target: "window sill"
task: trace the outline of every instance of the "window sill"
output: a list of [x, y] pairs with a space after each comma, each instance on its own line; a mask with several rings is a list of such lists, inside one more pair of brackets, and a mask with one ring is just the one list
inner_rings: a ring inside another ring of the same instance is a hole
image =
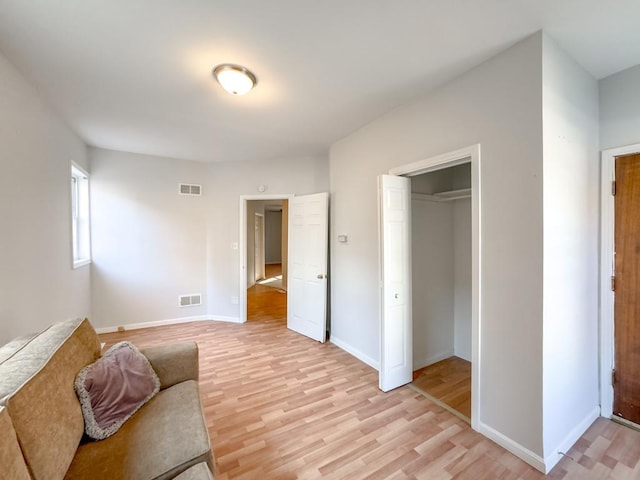
[[82, 259], [78, 260], [74, 260], [73, 265], [73, 269], [76, 269], [90, 264], [91, 263], [91, 259]]

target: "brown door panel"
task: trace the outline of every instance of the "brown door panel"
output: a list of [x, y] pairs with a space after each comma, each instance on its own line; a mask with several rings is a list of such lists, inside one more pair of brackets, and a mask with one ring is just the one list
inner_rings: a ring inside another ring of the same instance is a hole
[[616, 183], [615, 196], [615, 303], [614, 309], [615, 343], [614, 415], [615, 414], [640, 425], [640, 154], [616, 157], [615, 166]]

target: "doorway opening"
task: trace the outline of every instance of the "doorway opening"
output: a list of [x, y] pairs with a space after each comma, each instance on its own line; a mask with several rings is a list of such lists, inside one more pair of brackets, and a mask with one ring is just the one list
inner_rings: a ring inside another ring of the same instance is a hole
[[469, 423], [471, 416], [471, 299], [471, 163], [467, 162], [410, 177], [411, 184], [412, 302], [413, 351], [413, 379], [412, 386], [455, 413]]
[[247, 276], [246, 299], [246, 321], [271, 321], [286, 326], [287, 316], [287, 283], [288, 229], [288, 199], [268, 199], [264, 200], [250, 200], [246, 202], [246, 238]]
[[[444, 394], [436, 392], [438, 396], [458, 397], [465, 400], [457, 400], [439, 402], [471, 423], [473, 429], [478, 430], [480, 423], [480, 301], [481, 297], [480, 216], [480, 144], [472, 146], [393, 169], [379, 179], [381, 320], [380, 342], [380, 388], [385, 391], [407, 384], [420, 377], [442, 387], [444, 377], [451, 384], [464, 384], [464, 394], [446, 386]], [[428, 371], [430, 367], [436, 368], [438, 372]]]
[[287, 326], [287, 294], [289, 245], [288, 244], [288, 204], [293, 195], [256, 195], [240, 196], [240, 240], [239, 244], [240, 270], [240, 319], [242, 323], [262, 318]]
[[[251, 255], [255, 255], [255, 210], [280, 200], [283, 208], [283, 216], [288, 217], [281, 222], [287, 229], [281, 238], [286, 238], [286, 252], [282, 254], [280, 263], [286, 288], [286, 300], [281, 311], [276, 313], [280, 323], [289, 329], [317, 341], [324, 343], [328, 335], [327, 324], [328, 248], [329, 194], [325, 192], [300, 195], [278, 195], [240, 196], [239, 244], [232, 243], [232, 249], [239, 249], [239, 278], [240, 294], [238, 299], [241, 324], [247, 322], [247, 289], [255, 280], [255, 263]], [[253, 205], [252, 201], [263, 201]], [[277, 290], [267, 286], [268, 290]]]
[[601, 384], [601, 415], [638, 429], [640, 422], [640, 384], [637, 380], [637, 370], [640, 366], [640, 323], [637, 319], [635, 313], [640, 305], [637, 300], [640, 287], [636, 279], [640, 271], [637, 246], [640, 241], [640, 223], [637, 219], [637, 211], [640, 206], [640, 144], [604, 151], [602, 155], [601, 215], [601, 291], [600, 295], [601, 311], [600, 331], [601, 353], [600, 380]]

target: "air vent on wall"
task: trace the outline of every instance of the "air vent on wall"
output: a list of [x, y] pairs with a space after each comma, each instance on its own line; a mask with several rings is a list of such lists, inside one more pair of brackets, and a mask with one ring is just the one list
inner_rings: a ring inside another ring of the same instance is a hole
[[182, 307], [201, 305], [201, 294], [197, 294], [179, 295], [179, 306]]
[[179, 194], [181, 195], [200, 196], [201, 194], [201, 185], [191, 184], [181, 184], [183, 183], [179, 184]]

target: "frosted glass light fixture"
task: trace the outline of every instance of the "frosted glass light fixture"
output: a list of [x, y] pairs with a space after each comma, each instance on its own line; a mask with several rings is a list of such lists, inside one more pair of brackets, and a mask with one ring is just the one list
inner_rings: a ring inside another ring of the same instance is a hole
[[222, 64], [215, 67], [212, 73], [220, 85], [228, 92], [234, 95], [243, 95], [249, 92], [257, 83], [257, 78], [253, 73], [243, 66], [231, 64]]

